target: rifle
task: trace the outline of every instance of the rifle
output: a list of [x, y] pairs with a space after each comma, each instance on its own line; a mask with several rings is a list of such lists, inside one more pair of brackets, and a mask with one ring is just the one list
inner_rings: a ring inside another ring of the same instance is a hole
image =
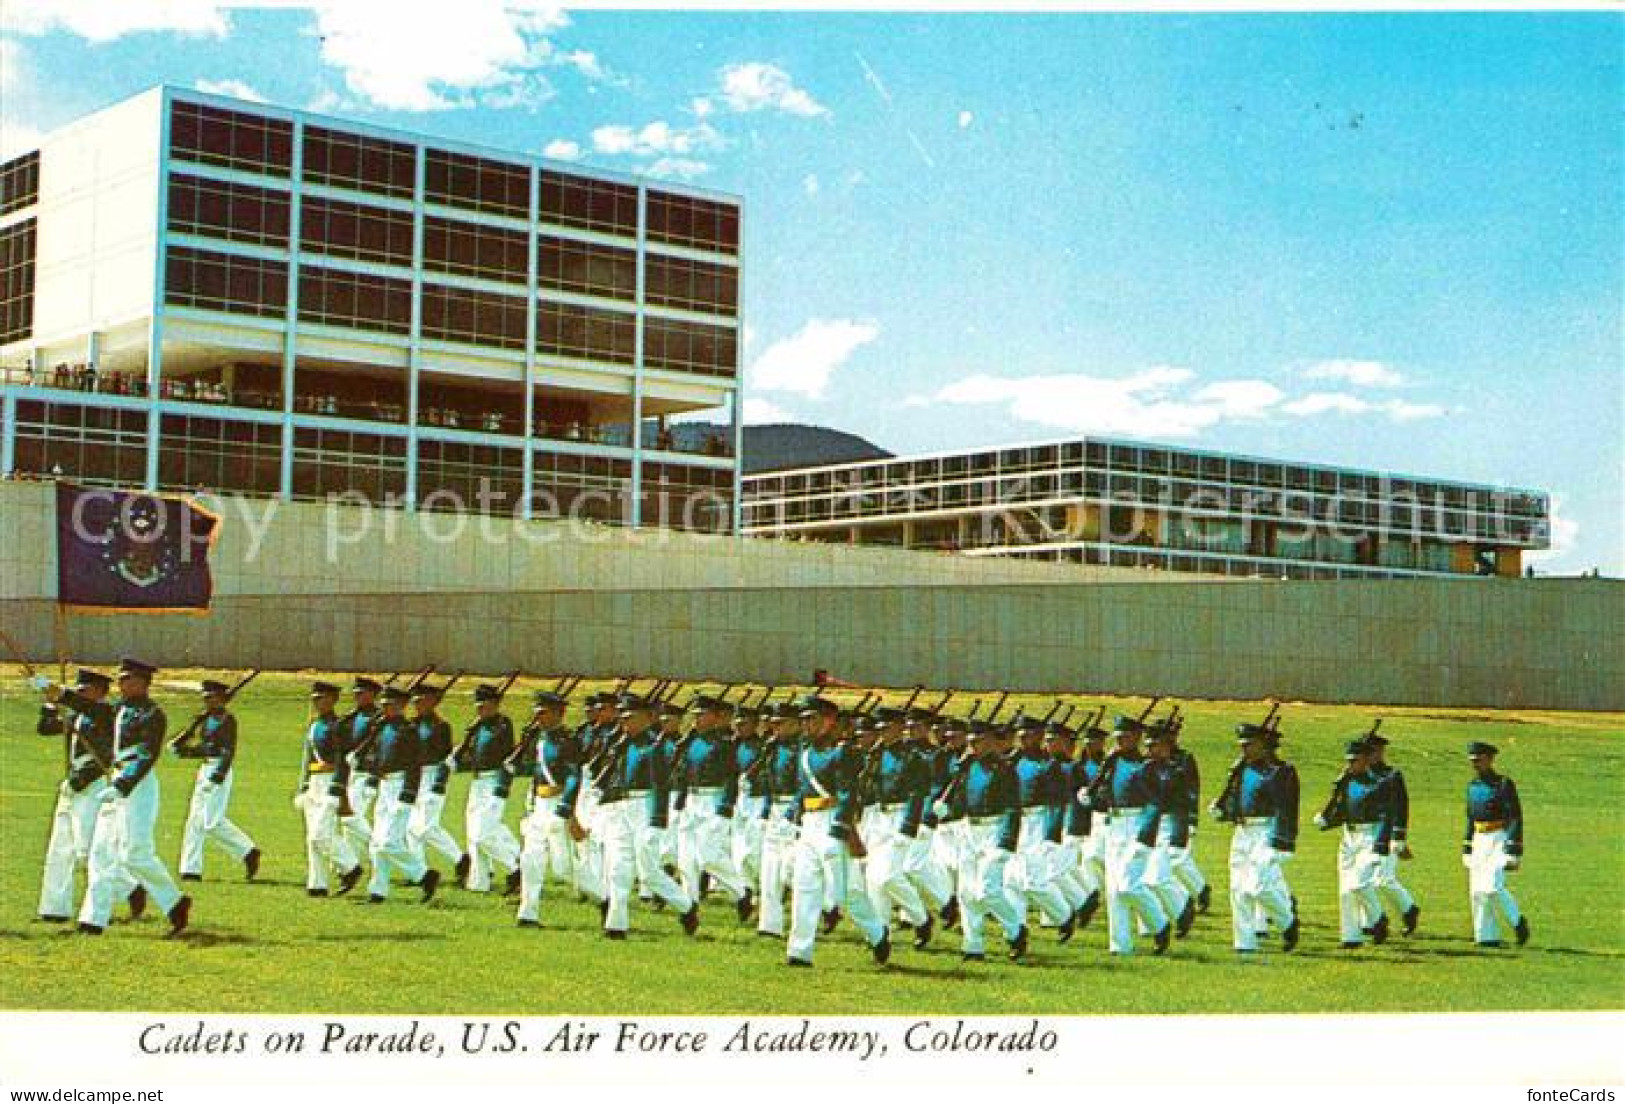
[[[206, 711], [196, 715], [185, 730], [167, 742], [167, 749], [178, 754], [201, 727], [208, 715]], [[257, 668], [251, 671], [226, 692], [225, 699], [228, 704], [262, 672]]]
[[996, 700], [987, 718], [987, 723], [992, 724], [1001, 711], [1009, 696], [1009, 691], [1005, 690], [1000, 692], [999, 696]]
[[[479, 722], [477, 718], [467, 728], [463, 739], [454, 750], [451, 757], [452, 764], [461, 764], [471, 748], [474, 733], [478, 730]], [[520, 670], [516, 668], [506, 676], [504, 681], [498, 689], [497, 696], [498, 700], [505, 696], [519, 678]]]
[[31, 680], [39, 678], [37, 671], [26, 659], [20, 647], [13, 638], [2, 629], [0, 629], [0, 641], [11, 655], [13, 659], [23, 670], [26, 677]]
[[[1238, 756], [1231, 766], [1225, 783], [1219, 794], [1210, 804], [1209, 809], [1214, 816], [1222, 821], [1229, 818], [1225, 812], [1239, 787], [1241, 772], [1246, 763], [1245, 756]], [[1271, 701], [1269, 709], [1263, 721], [1258, 727], [1266, 732], [1273, 732], [1278, 721], [1279, 703]]]
[[909, 696], [899, 708], [905, 712], [909, 710], [919, 698], [924, 689], [923, 685], [917, 685], [913, 690]]
[[1061, 699], [1057, 698], [1050, 709], [1041, 720], [1042, 725], [1048, 725], [1062, 707], [1063, 703]]
[[1156, 696], [1151, 698], [1146, 706], [1139, 715], [1137, 719], [1142, 724], [1151, 713], [1162, 700], [1161, 696]]
[[[353, 748], [346, 754], [352, 765], [359, 764], [376, 741], [378, 730], [378, 725], [375, 719], [373, 724], [369, 725], [367, 735]], [[431, 664], [422, 670], [407, 687], [406, 693], [411, 694], [424, 684], [436, 669], [436, 665]], [[441, 691], [439, 696], [443, 699], [463, 676], [464, 671], [458, 671]]]

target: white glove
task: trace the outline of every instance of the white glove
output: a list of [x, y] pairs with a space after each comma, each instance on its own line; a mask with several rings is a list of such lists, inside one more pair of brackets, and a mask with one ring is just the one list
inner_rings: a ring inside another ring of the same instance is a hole
[[73, 790], [65, 778], [59, 785], [58, 793], [60, 799], [67, 800], [71, 800], [73, 794]]
[[1314, 817], [1313, 822], [1316, 827], [1322, 830], [1326, 830], [1329, 826], [1325, 817], [1319, 814]]
[[1274, 860], [1279, 863], [1284, 864], [1294, 858], [1296, 852], [1278, 850], [1272, 848], [1271, 851]]
[[951, 806], [945, 801], [938, 800], [932, 804], [932, 812], [939, 820], [947, 818], [951, 812]]
[[41, 675], [35, 674], [29, 681], [29, 685], [37, 691], [45, 691], [51, 684], [51, 680]]
[[1508, 871], [1518, 871], [1521, 867], [1521, 857], [1516, 857], [1510, 856], [1505, 860], [1504, 869]]
[[292, 796], [292, 804], [295, 810], [299, 811], [303, 811], [305, 807], [306, 797], [305, 792], [301, 791]]
[[210, 799], [219, 788], [218, 784], [211, 779], [204, 778], [198, 784], [198, 790], [201, 796], [206, 799]]
[[1189, 853], [1189, 847], [1170, 847], [1169, 852], [1170, 858], [1175, 862], [1183, 861]]
[[100, 793], [98, 799], [101, 804], [108, 805], [116, 801], [121, 796], [114, 786], [107, 786]]
[[1461, 857], [1461, 861], [1464, 868], [1470, 869], [1472, 865], [1472, 855], [1465, 853]]

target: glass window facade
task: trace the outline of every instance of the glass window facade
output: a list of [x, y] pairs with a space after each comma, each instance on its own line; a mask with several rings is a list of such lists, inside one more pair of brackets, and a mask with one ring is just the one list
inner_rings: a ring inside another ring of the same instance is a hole
[[582, 294], [636, 301], [636, 252], [631, 249], [546, 237], [539, 240], [538, 279], [540, 287]]
[[730, 316], [735, 316], [738, 306], [738, 273], [734, 267], [659, 255], [651, 253], [646, 258], [645, 299], [650, 304]]
[[739, 246], [739, 214], [736, 208], [716, 201], [649, 190], [647, 198], [647, 237], [652, 241], [730, 254], [737, 254]]
[[422, 291], [422, 335], [427, 338], [521, 350], [525, 348], [527, 319], [526, 298], [424, 283]]
[[40, 155], [38, 151], [33, 151], [0, 163], [0, 217], [35, 204], [38, 200]]
[[305, 197], [301, 210], [301, 249], [311, 253], [411, 268], [413, 261], [413, 217], [410, 213], [387, 208], [317, 197]]
[[410, 334], [412, 287], [410, 280], [341, 271], [308, 265], [301, 267], [298, 312], [299, 321], [401, 335]]
[[347, 431], [297, 427], [294, 432], [293, 475], [293, 497], [297, 499], [322, 499], [332, 495], [350, 494], [376, 504], [398, 499], [405, 494], [406, 474], [406, 441], [402, 438]]
[[540, 218], [545, 222], [634, 238], [637, 234], [638, 208], [637, 188], [625, 184], [544, 170], [540, 180]]
[[729, 377], [736, 375], [737, 340], [734, 329], [697, 323], [649, 317], [645, 321], [644, 363], [646, 367], [682, 372]]
[[366, 192], [372, 194], [409, 199], [414, 195], [416, 151], [412, 145], [315, 126], [306, 126], [303, 133], [302, 168], [303, 179], [310, 183]]
[[430, 149], [426, 155], [425, 198], [428, 202], [520, 219], [529, 218], [530, 170], [524, 166], [440, 150]]
[[205, 489], [260, 494], [275, 494], [280, 486], [281, 429], [279, 425], [206, 417], [165, 414], [160, 428], [159, 485], [165, 489]]
[[631, 365], [635, 363], [636, 321], [633, 314], [560, 303], [542, 302], [538, 312], [537, 351], [545, 354]]
[[170, 149], [174, 159], [215, 165], [227, 168], [286, 178], [291, 172], [293, 127], [290, 122], [260, 115], [176, 101], [172, 108], [170, 124]]
[[423, 264], [427, 270], [463, 275], [524, 286], [528, 283], [528, 241], [525, 232], [434, 216], [425, 219]]
[[286, 312], [288, 285], [286, 264], [249, 257], [172, 246], [168, 251], [165, 278], [165, 302], [171, 305], [268, 317], [282, 317]]
[[147, 412], [138, 410], [107, 409], [86, 405], [26, 401], [16, 404], [15, 470], [19, 472], [47, 476], [59, 473], [81, 482], [123, 486], [140, 485], [145, 475]]
[[171, 233], [182, 233], [266, 246], [287, 247], [289, 233], [290, 199], [286, 192], [231, 182], [214, 180], [183, 174], [171, 174], [169, 181], [168, 228]]
[[0, 229], [0, 343], [22, 340], [32, 335], [36, 273], [37, 220], [29, 218]]

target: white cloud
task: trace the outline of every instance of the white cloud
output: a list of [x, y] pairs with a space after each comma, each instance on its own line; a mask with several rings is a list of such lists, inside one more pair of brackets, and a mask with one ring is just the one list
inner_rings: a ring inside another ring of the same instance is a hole
[[589, 80], [604, 82], [612, 80], [612, 75], [593, 52], [578, 49], [570, 51], [560, 51], [553, 56], [555, 63], [572, 69]]
[[0, 38], [0, 93], [12, 93], [20, 86], [24, 67], [23, 51], [20, 44], [11, 38]]
[[810, 196], [817, 195], [820, 190], [820, 182], [819, 177], [815, 174], [807, 174], [803, 180], [803, 189], [806, 194]]
[[618, 124], [601, 126], [592, 131], [591, 139], [596, 150], [603, 154], [652, 157], [661, 156], [686, 156], [725, 148], [727, 143], [720, 133], [709, 124], [701, 123], [693, 127], [675, 127], [664, 121], [657, 120], [639, 128]]
[[746, 398], [742, 408], [743, 419], [745, 423], [754, 425], [793, 422], [797, 419], [787, 410], [769, 400], [758, 398]]
[[564, 161], [574, 161], [580, 159], [583, 154], [582, 148], [577, 142], [567, 139], [554, 139], [543, 146], [542, 155], [547, 158]]
[[1217, 407], [1227, 417], [1238, 419], [1262, 417], [1283, 400], [1286, 395], [1279, 388], [1265, 381], [1240, 379], [1218, 381], [1200, 388], [1194, 395], [1195, 401]]
[[166, 32], [217, 37], [225, 35], [230, 27], [224, 10], [228, 5], [206, 0], [39, 0], [5, 0], [0, 6], [0, 29], [9, 34], [39, 35], [62, 30], [93, 42], [108, 42], [130, 34], [149, 32]]
[[1567, 504], [1566, 496], [1554, 493], [1549, 500], [1549, 548], [1545, 550], [1525, 552], [1524, 557], [1525, 563], [1532, 563], [1545, 572], [1575, 572], [1588, 569], [1590, 565], [1565, 562], [1576, 552], [1580, 534], [1580, 523], [1566, 513]]
[[1295, 416], [1315, 416], [1330, 413], [1348, 414], [1353, 415], [1369, 413], [1375, 407], [1370, 402], [1347, 393], [1331, 392], [1316, 392], [1284, 404], [1281, 409], [1284, 413]]
[[236, 79], [227, 79], [218, 81], [206, 80], [198, 80], [195, 86], [198, 91], [206, 93], [226, 96], [258, 103], [268, 103], [267, 98], [247, 83]]
[[1395, 400], [1381, 404], [1381, 409], [1391, 418], [1398, 421], [1407, 421], [1441, 417], [1447, 414], [1448, 410], [1444, 406], [1435, 404], [1418, 404]]
[[773, 110], [804, 117], [828, 116], [830, 112], [807, 92], [795, 86], [790, 74], [778, 66], [764, 62], [747, 62], [726, 66], [719, 75], [721, 101], [733, 112], [742, 113], [764, 110]]
[[654, 160], [642, 170], [649, 176], [657, 178], [683, 180], [691, 180], [710, 172], [712, 167], [709, 163], [694, 159], [678, 157], [664, 157]]
[[794, 393], [816, 398], [823, 394], [833, 373], [845, 364], [858, 349], [876, 339], [881, 331], [875, 323], [841, 319], [812, 319], [793, 335], [772, 343], [751, 363], [748, 374], [749, 386], [758, 390]]
[[1343, 359], [1335, 359], [1320, 362], [1304, 368], [1301, 373], [1305, 378], [1341, 381], [1355, 386], [1385, 388], [1401, 386], [1404, 382], [1403, 375], [1391, 367], [1378, 361]]
[[958, 127], [963, 130], [969, 128], [972, 124], [974, 120], [974, 114], [968, 110], [962, 110], [958, 113], [957, 120]]

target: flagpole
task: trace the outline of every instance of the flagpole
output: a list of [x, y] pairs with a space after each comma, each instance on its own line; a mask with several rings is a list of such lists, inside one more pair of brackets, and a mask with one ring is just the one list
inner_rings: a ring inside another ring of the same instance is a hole
[[[58, 686], [66, 686], [67, 646], [67, 620], [68, 616], [66, 606], [59, 600], [54, 605], [53, 645], [58, 663]], [[67, 730], [65, 725], [66, 734], [63, 743], [65, 774], [72, 774], [72, 746], [73, 738], [71, 730]]]

